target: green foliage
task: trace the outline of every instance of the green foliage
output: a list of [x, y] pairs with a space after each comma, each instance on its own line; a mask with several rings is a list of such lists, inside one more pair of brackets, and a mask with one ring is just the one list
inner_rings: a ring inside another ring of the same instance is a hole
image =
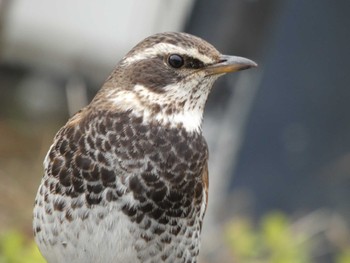
[[33, 241], [29, 242], [20, 232], [16, 231], [10, 231], [0, 236], [0, 263], [44, 263], [46, 262], [41, 255], [37, 247]]
[[227, 237], [228, 242], [234, 254], [233, 255], [237, 262], [253, 263], [257, 262], [262, 263], [305, 263], [310, 262], [308, 255], [308, 248], [301, 242], [302, 236], [292, 231], [287, 217], [280, 213], [276, 212], [267, 215], [262, 220], [258, 229], [254, 228], [252, 223], [247, 219], [236, 219], [228, 226]]
[[343, 251], [338, 255], [337, 260], [336, 262], [339, 263], [350, 263], [350, 248], [348, 249], [347, 249]]

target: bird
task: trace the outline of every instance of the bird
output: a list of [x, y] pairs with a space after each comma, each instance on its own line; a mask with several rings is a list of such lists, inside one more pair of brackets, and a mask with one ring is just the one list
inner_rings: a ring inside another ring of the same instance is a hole
[[120, 61], [90, 103], [71, 117], [55, 136], [52, 144], [44, 160], [44, 173], [36, 195], [33, 216], [33, 230], [35, 240], [43, 257], [50, 263], [129, 262], [197, 262], [203, 220], [208, 202], [208, 146], [202, 134], [202, 122], [204, 107], [215, 80], [226, 73], [234, 72], [258, 66], [255, 62], [243, 57], [223, 55], [213, 46], [201, 38], [183, 32], [164, 32], [147, 37], [128, 52]]

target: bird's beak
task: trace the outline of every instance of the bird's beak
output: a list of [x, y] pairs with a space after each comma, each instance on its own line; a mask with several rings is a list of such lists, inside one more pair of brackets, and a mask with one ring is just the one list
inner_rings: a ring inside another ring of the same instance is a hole
[[257, 67], [258, 65], [253, 61], [246, 58], [235, 56], [221, 55], [220, 57], [220, 61], [217, 63], [215, 63], [206, 67], [205, 70], [207, 73], [207, 75], [212, 75], [223, 74], [248, 69], [252, 67]]

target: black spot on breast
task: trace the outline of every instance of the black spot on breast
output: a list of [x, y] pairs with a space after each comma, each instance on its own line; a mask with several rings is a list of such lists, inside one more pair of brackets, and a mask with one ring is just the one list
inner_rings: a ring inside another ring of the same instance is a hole
[[108, 136], [108, 143], [111, 145], [116, 145], [117, 143], [117, 138], [115, 133], [110, 133]]
[[46, 206], [45, 207], [45, 213], [49, 215], [52, 215], [52, 209], [50, 207]]
[[80, 148], [81, 149], [85, 149], [86, 148], [85, 139], [84, 137], [80, 137], [77, 141]]
[[158, 235], [162, 235], [160, 234], [164, 233], [165, 229], [162, 227], [156, 227], [153, 232], [154, 233]]
[[81, 171], [82, 177], [86, 180], [90, 182], [98, 181], [100, 176], [98, 175], [100, 175], [97, 167], [95, 167], [93, 171]]
[[168, 210], [172, 208], [173, 208], [174, 204], [167, 199], [168, 198], [163, 198], [161, 201], [157, 202], [157, 204], [160, 208], [164, 210]]
[[115, 131], [119, 133], [122, 132], [123, 128], [122, 122], [116, 122], [115, 127]]
[[178, 163], [173, 169], [173, 172], [176, 174], [182, 174], [186, 173], [187, 169], [187, 167], [188, 167], [186, 163], [180, 162], [182, 163]]
[[172, 167], [175, 163], [179, 161], [177, 156], [173, 153], [175, 152], [169, 152], [167, 159], [167, 165], [168, 167]]
[[157, 152], [153, 153], [153, 154], [149, 156], [151, 160], [155, 163], [158, 163], [160, 160], [160, 156], [158, 152]]
[[53, 204], [53, 209], [56, 211], [60, 211], [60, 212], [64, 210], [66, 204], [64, 200], [60, 199], [54, 199]]
[[76, 129], [75, 130], [73, 138], [73, 141], [77, 141], [75, 142], [79, 141], [82, 136], [82, 134], [80, 130], [78, 129], [80, 128]]
[[109, 152], [111, 149], [111, 145], [108, 141], [104, 141], [104, 147], [105, 151]]
[[124, 148], [128, 148], [127, 149], [131, 146], [131, 141], [127, 138], [121, 138], [119, 141], [120, 145]]
[[183, 189], [184, 189], [186, 193], [193, 193], [194, 188], [195, 184], [195, 181], [193, 180], [189, 180], [188, 182], [184, 184]]
[[65, 128], [63, 132], [66, 136], [68, 138], [72, 138], [74, 135], [75, 130], [74, 127], [69, 126]]
[[125, 129], [125, 132], [126, 136], [130, 139], [135, 135], [132, 127], [130, 126], [132, 125], [127, 125]]
[[135, 160], [142, 158], [143, 155], [144, 154], [140, 152], [135, 149], [135, 147], [131, 146], [129, 152], [130, 159], [134, 159]]
[[167, 210], [166, 214], [167, 216], [175, 218], [186, 217], [186, 213], [183, 209], [182, 207], [178, 209], [175, 209]]
[[141, 238], [147, 242], [151, 241], [152, 240], [151, 237], [144, 233], [142, 233], [141, 236]]
[[135, 222], [138, 224], [140, 224], [143, 219], [145, 215], [144, 213], [138, 213], [135, 219]]
[[64, 162], [63, 160], [57, 157], [58, 158], [55, 158], [52, 164], [51, 170], [52, 172], [52, 176], [54, 177], [58, 177], [59, 171], [60, 171], [62, 166], [63, 166]]
[[108, 161], [102, 152], [101, 151], [98, 155], [98, 156], [97, 160], [104, 165], [109, 166], [109, 162]]
[[44, 200], [47, 204], [48, 200], [48, 196], [49, 194], [47, 191], [44, 196]]
[[66, 187], [65, 190], [65, 192], [64, 192], [66, 196], [70, 196], [71, 198], [75, 198], [79, 196], [80, 193], [76, 191], [75, 191], [74, 187]]
[[39, 226], [38, 225], [35, 229], [35, 233], [37, 233], [41, 232], [41, 227]]
[[174, 202], [180, 202], [182, 200], [183, 196], [183, 194], [176, 191], [170, 190], [170, 192], [168, 196], [167, 197], [169, 201]]
[[109, 202], [118, 200], [118, 196], [117, 193], [116, 193], [112, 190], [108, 190], [108, 192], [106, 194], [106, 200]]
[[161, 106], [157, 103], [153, 104], [152, 103], [151, 110], [154, 115], [155, 114], [159, 113], [161, 110]]
[[[149, 184], [152, 183], [154, 183], [158, 181], [159, 179], [159, 177], [152, 173], [146, 172], [141, 175], [144, 181]], [[146, 170], [146, 171], [150, 171], [154, 168], [153, 167], [149, 162]]]
[[96, 140], [96, 145], [97, 149], [104, 151], [103, 146], [103, 139], [100, 137], [99, 136]]
[[174, 108], [172, 107], [168, 107], [165, 113], [169, 115], [173, 114], [174, 110]]
[[140, 184], [140, 180], [136, 177], [138, 176], [135, 176], [131, 178], [129, 182], [129, 187], [132, 192], [133, 192], [135, 197], [142, 195], [143, 191], [143, 187], [141, 183]]
[[201, 183], [197, 183], [196, 187], [195, 188], [195, 198], [198, 198], [202, 196], [203, 191], [203, 187]]
[[101, 184], [94, 184], [92, 185], [88, 184], [87, 187], [88, 192], [93, 192], [91, 193], [97, 194], [101, 193], [104, 188], [103, 187]]
[[137, 210], [135, 207], [127, 205], [124, 205], [122, 208], [123, 213], [129, 216], [129, 217], [133, 217], [136, 214]]
[[136, 131], [136, 133], [142, 135], [140, 134], [145, 134], [148, 130], [147, 126], [145, 125], [139, 124], [141, 125], [138, 125], [135, 127]]
[[189, 150], [188, 147], [189, 149], [188, 144], [188, 142], [184, 141], [180, 142], [176, 144], [175, 143], [175, 148], [177, 152], [177, 154], [181, 156], [185, 154], [185, 152]]
[[144, 213], [147, 213], [151, 211], [152, 211], [152, 210], [154, 206], [150, 203], [145, 203], [147, 204], [143, 204], [140, 206], [140, 210]]
[[[163, 262], [167, 260], [166, 259], [170, 256], [167, 254], [163, 254], [161, 257], [161, 258]], [[163, 243], [165, 243], [164, 241]], [[170, 241], [171, 241], [171, 240], [170, 239]]]
[[114, 171], [105, 169], [106, 168], [101, 168], [101, 179], [104, 186], [107, 186], [111, 184], [115, 181], [116, 176]]
[[[194, 218], [191, 218], [191, 219], [187, 221], [187, 225], [188, 227], [192, 227], [193, 226], [195, 222]], [[191, 233], [191, 235], [188, 237], [192, 237], [192, 233], [192, 232], [188, 232]]]
[[55, 189], [55, 193], [58, 194], [62, 194], [62, 186], [60, 184], [56, 184]]
[[72, 138], [69, 142], [69, 150], [73, 152], [75, 152], [76, 151], [78, 147], [77, 148], [76, 140], [75, 142]]
[[100, 203], [102, 199], [103, 198], [99, 195], [89, 194], [90, 193], [86, 194], [86, 201], [88, 205], [96, 205]]
[[90, 173], [90, 176], [92, 181], [96, 181], [99, 180], [100, 176], [100, 172], [98, 168], [98, 165], [95, 165], [93, 169]]
[[152, 218], [156, 220], [160, 218], [162, 216], [164, 212], [164, 210], [157, 208], [155, 209], [151, 212], [147, 214]]
[[169, 220], [167, 216], [162, 216], [162, 217], [158, 219], [158, 223], [165, 225], [169, 223]]
[[72, 171], [72, 173], [73, 177], [82, 179], [81, 170], [76, 167], [74, 167]]
[[81, 155], [77, 155], [75, 159], [75, 162], [76, 166], [84, 170], [90, 170], [92, 165], [91, 159], [83, 156]]
[[106, 127], [103, 122], [100, 122], [98, 126], [97, 127], [97, 131], [99, 134], [106, 135], [107, 132]]
[[70, 222], [74, 221], [73, 220], [73, 218], [71, 210], [70, 209], [68, 210], [67, 211], [65, 215], [65, 218]]
[[192, 200], [188, 199], [186, 199], [183, 203], [183, 207], [186, 208], [191, 206], [192, 204]]
[[[85, 139], [85, 140], [88, 146], [92, 149], [96, 148], [95, 147], [95, 143], [91, 136], [90, 136]], [[85, 143], [85, 141], [83, 145], [81, 145], [82, 148], [86, 148]]]
[[69, 150], [65, 152], [63, 156], [64, 156], [66, 160], [71, 160], [73, 158], [74, 154], [74, 152], [70, 150]]
[[163, 188], [158, 189], [160, 188], [155, 188], [156, 190], [151, 192], [150, 197], [153, 201], [157, 203], [163, 200], [166, 194], [167, 190], [165, 187], [161, 187]]
[[62, 141], [59, 147], [59, 151], [62, 156], [67, 150], [68, 144], [67, 140], [62, 140]]
[[[170, 230], [171, 234], [175, 235], [176, 236], [177, 236], [181, 229], [181, 227], [177, 225], [175, 226]], [[183, 255], [179, 256], [182, 257], [182, 256]]]
[[186, 100], [184, 100], [180, 102], [179, 101], [178, 106], [181, 108], [183, 108], [186, 102]]

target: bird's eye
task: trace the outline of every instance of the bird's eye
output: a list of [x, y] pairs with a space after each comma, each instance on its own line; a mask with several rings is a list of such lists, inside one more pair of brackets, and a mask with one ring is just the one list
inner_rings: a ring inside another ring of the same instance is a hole
[[173, 54], [168, 57], [168, 63], [171, 67], [175, 68], [179, 68], [183, 66], [184, 65], [184, 61], [183, 57], [177, 54]]

